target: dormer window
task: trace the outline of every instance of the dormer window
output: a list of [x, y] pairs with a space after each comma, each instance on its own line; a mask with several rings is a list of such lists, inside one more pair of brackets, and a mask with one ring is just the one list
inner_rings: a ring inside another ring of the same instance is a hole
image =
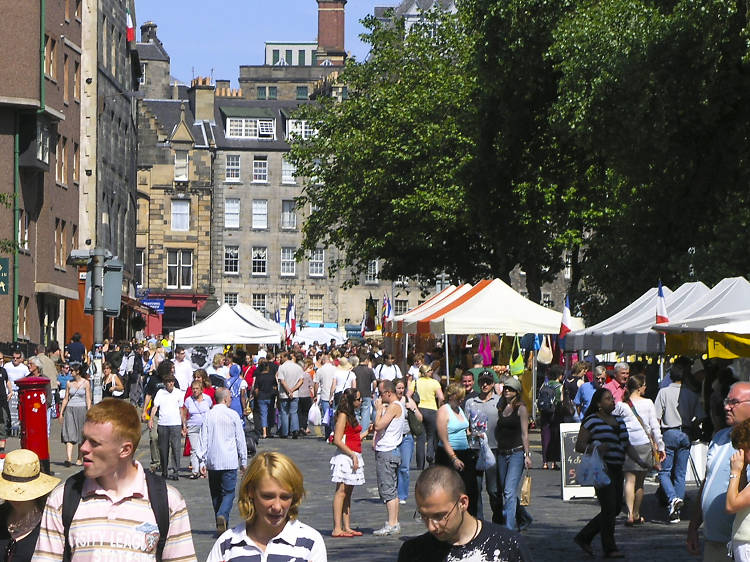
[[307, 120], [303, 120], [289, 119], [287, 122], [287, 139], [291, 138], [293, 134], [304, 140], [316, 136], [317, 130], [312, 127]]
[[226, 135], [229, 138], [243, 138], [264, 139], [275, 140], [275, 123], [273, 119], [241, 118], [227, 118]]

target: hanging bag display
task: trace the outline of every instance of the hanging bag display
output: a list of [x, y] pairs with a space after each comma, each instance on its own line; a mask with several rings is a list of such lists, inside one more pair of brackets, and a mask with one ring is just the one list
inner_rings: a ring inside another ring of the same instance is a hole
[[542, 341], [540, 348], [537, 353], [537, 362], [541, 364], [548, 365], [552, 362], [553, 358], [553, 352], [550, 343], [550, 335], [544, 335]]
[[523, 354], [520, 345], [520, 341], [517, 334], [514, 339], [511, 353], [510, 366], [510, 374], [517, 377], [524, 373], [525, 366]]

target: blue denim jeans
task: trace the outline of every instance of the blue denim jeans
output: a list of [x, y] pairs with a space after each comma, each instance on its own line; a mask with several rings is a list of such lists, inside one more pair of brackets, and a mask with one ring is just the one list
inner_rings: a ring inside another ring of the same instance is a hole
[[[502, 520], [502, 499], [499, 494], [498, 479], [498, 473], [497, 466], [485, 471], [477, 471], [477, 488], [478, 492], [477, 509], [477, 515], [479, 519], [483, 519], [482, 482], [484, 480], [486, 484], [486, 488], [492, 512], [491, 522], [499, 524]], [[497, 451], [496, 447], [493, 451], [497, 458]]]
[[505, 526], [512, 531], [517, 531], [518, 527], [516, 519], [517, 500], [520, 483], [524, 467], [524, 452], [520, 450], [507, 455], [502, 454], [498, 454], [497, 459], [497, 467], [499, 482], [499, 486], [502, 490], [503, 504], [503, 513], [505, 520]]
[[298, 409], [299, 398], [285, 398], [280, 400], [280, 436], [288, 436], [290, 432], [295, 432], [299, 430]]
[[216, 516], [220, 515], [225, 517], [228, 524], [230, 514], [234, 500], [237, 478], [237, 469], [229, 470], [208, 470], [209, 487], [214, 511]]
[[258, 406], [260, 414], [261, 427], [269, 428], [273, 424], [269, 424], [269, 419], [268, 415], [271, 404], [271, 400], [258, 400]]
[[[329, 409], [331, 409], [331, 404], [329, 401], [325, 401], [321, 400], [320, 403], [322, 418], [320, 419], [324, 420]], [[332, 427], [331, 424], [323, 424], [324, 428], [324, 435], [327, 441], [332, 431]]]
[[372, 397], [363, 397], [360, 407], [355, 410], [357, 418], [364, 429], [371, 423], [371, 419], [373, 406]]
[[675, 498], [684, 499], [685, 491], [685, 477], [690, 454], [691, 443], [689, 437], [684, 432], [679, 429], [671, 429], [663, 431], [663, 439], [666, 451], [666, 457], [659, 472], [659, 477], [661, 485], [670, 503]]
[[410, 484], [410, 468], [412, 455], [414, 448], [414, 439], [411, 433], [408, 433], [403, 436], [402, 442], [399, 446], [399, 450], [401, 463], [398, 469], [397, 477], [398, 481], [397, 486], [399, 500], [408, 500]]

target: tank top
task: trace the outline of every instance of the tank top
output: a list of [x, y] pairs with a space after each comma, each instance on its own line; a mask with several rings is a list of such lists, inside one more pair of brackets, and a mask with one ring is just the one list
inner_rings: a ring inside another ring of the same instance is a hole
[[344, 440], [347, 446], [353, 451], [360, 454], [362, 451], [361, 437], [362, 425], [357, 425], [356, 427], [352, 427], [348, 420], [344, 432]]
[[737, 512], [734, 519], [732, 529], [732, 539], [736, 541], [750, 541], [750, 506]]
[[381, 452], [391, 451], [397, 448], [400, 444], [403, 438], [403, 421], [405, 417], [405, 409], [399, 401], [393, 402], [398, 405], [400, 409], [400, 415], [394, 418], [384, 431], [376, 433], [375, 444], [375, 450]]
[[498, 450], [508, 450], [516, 448], [523, 445], [521, 427], [521, 421], [518, 412], [518, 408], [513, 408], [512, 413], [508, 416], [504, 416], [501, 410], [499, 413], [498, 420], [495, 432]]
[[454, 450], [465, 450], [469, 448], [466, 430], [469, 426], [469, 423], [462, 409], [459, 406], [459, 414], [464, 418], [462, 422], [449, 405], [449, 418], [447, 426], [448, 436], [449, 443]]
[[[70, 392], [70, 394], [67, 406], [70, 407], [86, 407], [86, 400], [85, 385], [80, 385]], [[70, 390], [70, 385], [68, 385], [68, 390]]]

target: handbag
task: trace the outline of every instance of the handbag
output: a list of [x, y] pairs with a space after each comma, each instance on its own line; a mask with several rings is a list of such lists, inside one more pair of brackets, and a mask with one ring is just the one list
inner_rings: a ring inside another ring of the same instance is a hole
[[606, 472], [606, 468], [598, 450], [598, 445], [594, 444], [590, 449], [587, 449], [576, 472], [576, 481], [579, 485], [586, 486], [592, 486], [596, 488], [604, 487], [610, 484], [611, 480]]
[[[510, 374], [516, 377], [523, 374], [525, 369], [523, 354], [521, 350], [519, 338], [517, 334], [514, 339], [513, 344], [511, 351], [510, 368]], [[517, 350], [517, 354], [515, 358], [512, 357]]]
[[660, 463], [658, 451], [658, 447], [653, 438], [653, 437], [635, 408], [630, 398], [627, 402], [633, 413], [641, 425], [650, 442], [652, 450], [652, 463], [654, 466]]
[[411, 410], [407, 408], [407, 419], [410, 431], [416, 438], [424, 433], [424, 426], [422, 422], [417, 417], [415, 413]]
[[531, 498], [532, 478], [527, 469], [526, 468], [524, 475], [521, 486], [520, 496], [520, 506], [529, 506], [531, 502]]
[[537, 362], [545, 365], [549, 365], [553, 359], [553, 352], [550, 345], [549, 335], [544, 335], [541, 346], [537, 353]]

